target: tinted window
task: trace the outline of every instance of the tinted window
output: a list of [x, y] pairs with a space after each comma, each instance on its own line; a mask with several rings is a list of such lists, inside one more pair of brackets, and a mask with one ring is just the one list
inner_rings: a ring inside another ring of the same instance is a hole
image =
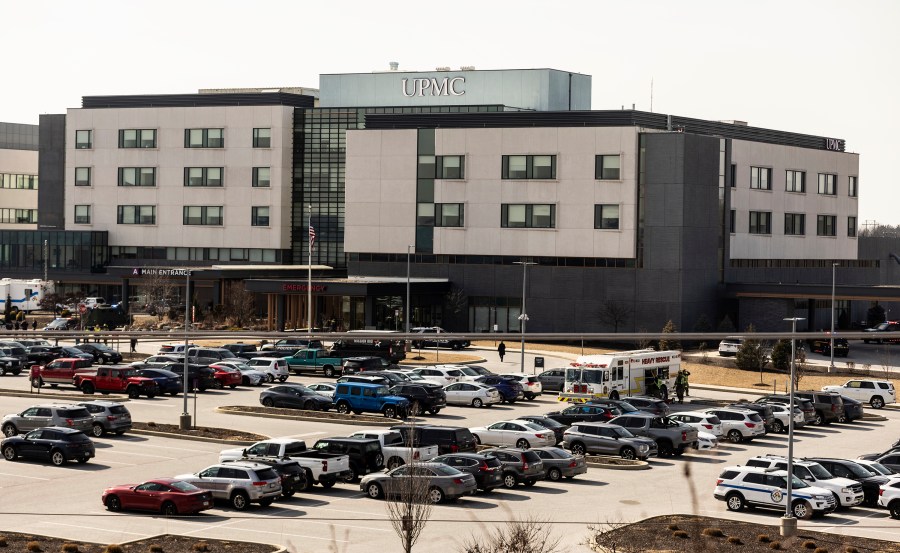
[[726, 480], [730, 479], [734, 479], [739, 473], [737, 471], [729, 470], [725, 470], [727, 471], [723, 471], [720, 475], [719, 478]]
[[59, 409], [57, 414], [61, 417], [68, 418], [85, 418], [90, 417], [89, 412], [84, 408], [72, 408], [70, 409]]
[[530, 463], [534, 463], [539, 461], [542, 459], [534, 452], [529, 450], [522, 453], [524, 460]]
[[256, 470], [257, 476], [260, 480], [268, 480], [277, 479], [278, 477], [274, 470], [270, 468], [265, 469]]
[[744, 476], [743, 481], [749, 483], [757, 484], [761, 484], [761, 485], [765, 483], [765, 475], [756, 473], [749, 473]]
[[454, 439], [458, 442], [463, 442], [474, 441], [474, 437], [468, 429], [459, 429], [454, 432]]

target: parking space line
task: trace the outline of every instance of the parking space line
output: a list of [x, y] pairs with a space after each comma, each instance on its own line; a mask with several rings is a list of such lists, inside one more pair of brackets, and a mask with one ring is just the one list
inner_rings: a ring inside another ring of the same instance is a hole
[[144, 440], [134, 439], [122, 439], [117, 441], [123, 441], [136, 444], [140, 447], [144, 447], [160, 449], [174, 449], [180, 451], [192, 452], [199, 453], [211, 453], [205, 450], [191, 449], [186, 448], [177, 446], [178, 445], [168, 446], [155, 445], [140, 443]]
[[[344, 543], [349, 543], [349, 540], [343, 540], [331, 537], [320, 537], [300, 534], [296, 534], [281, 532], [266, 531], [254, 529], [240, 528], [235, 527], [234, 529], [243, 532], [251, 532], [294, 537], [312, 539], [327, 541], [334, 541]], [[223, 527], [232, 524], [231, 522], [215, 526], [203, 528], [185, 533], [185, 535], [191, 534], [197, 532], [210, 530]]]
[[10, 476], [20, 478], [24, 478], [40, 480], [48, 481], [52, 479], [48, 478], [47, 478], [28, 476], [18, 474], [4, 473], [0, 473], [0, 476]]
[[174, 457], [142, 453], [130, 452], [112, 450], [107, 453], [127, 455], [133, 455], [137, 456], [150, 457], [162, 459], [173, 460], [178, 458]]
[[119, 530], [114, 530], [82, 525], [69, 524], [47, 521], [42, 521], [43, 524], [55, 525], [60, 526], [83, 529], [98, 531], [115, 534], [126, 534], [145, 537], [151, 536], [152, 534], [130, 532]]
[[163, 403], [155, 403], [157, 402], [150, 403], [150, 402], [130, 400], [129, 404], [134, 405], [148, 405], [154, 407], [168, 407], [166, 408], [176, 407], [176, 405]]

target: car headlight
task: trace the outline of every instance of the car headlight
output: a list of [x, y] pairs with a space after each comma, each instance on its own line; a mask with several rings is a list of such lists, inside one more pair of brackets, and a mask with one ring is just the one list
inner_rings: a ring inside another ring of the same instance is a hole
[[845, 488], [841, 488], [841, 493], [851, 493], [852, 490], [849, 488], [843, 487]]
[[828, 496], [822, 495], [812, 495], [812, 498], [815, 500], [827, 500]]
[[647, 445], [640, 445], [638, 449], [642, 451], [645, 451], [649, 449], [649, 446]]

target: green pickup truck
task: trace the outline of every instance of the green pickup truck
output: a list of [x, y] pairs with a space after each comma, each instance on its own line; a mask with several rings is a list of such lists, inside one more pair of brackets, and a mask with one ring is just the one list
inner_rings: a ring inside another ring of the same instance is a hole
[[328, 351], [321, 349], [300, 349], [291, 355], [284, 358], [288, 364], [289, 370], [299, 375], [305, 372], [322, 372], [327, 377], [335, 377], [341, 375], [342, 358], [338, 357], [327, 357]]

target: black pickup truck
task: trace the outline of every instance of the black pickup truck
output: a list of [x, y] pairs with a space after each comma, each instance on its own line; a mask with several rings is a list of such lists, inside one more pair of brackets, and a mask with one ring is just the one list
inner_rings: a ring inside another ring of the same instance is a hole
[[384, 466], [384, 456], [381, 449], [381, 444], [379, 440], [374, 438], [356, 438], [334, 437], [335, 438], [319, 439], [311, 449], [330, 453], [348, 455], [350, 464], [350, 471], [344, 474], [343, 481], [350, 483], [356, 482], [364, 475], [382, 470]]
[[229, 350], [236, 356], [245, 359], [250, 359], [257, 357], [264, 356], [266, 352], [260, 352], [256, 345], [252, 344], [248, 344], [241, 342], [228, 344], [221, 346], [225, 349]]

